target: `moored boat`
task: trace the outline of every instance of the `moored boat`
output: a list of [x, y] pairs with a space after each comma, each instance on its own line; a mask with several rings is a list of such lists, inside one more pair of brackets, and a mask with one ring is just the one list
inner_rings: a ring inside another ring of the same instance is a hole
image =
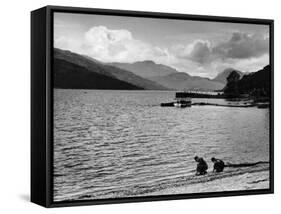
[[187, 107], [191, 107], [192, 102], [190, 96], [189, 98], [189, 94], [185, 92], [176, 92], [175, 99], [176, 100], [174, 104], [175, 107], [183, 108]]
[[179, 102], [174, 102], [174, 106], [180, 108], [191, 107], [191, 102], [181, 101]]
[[191, 99], [188, 94], [189, 93], [183, 92], [177, 92], [176, 91], [175, 100], [174, 102], [165, 103], [161, 103], [161, 106], [164, 107], [176, 107], [180, 108], [191, 107], [192, 103]]

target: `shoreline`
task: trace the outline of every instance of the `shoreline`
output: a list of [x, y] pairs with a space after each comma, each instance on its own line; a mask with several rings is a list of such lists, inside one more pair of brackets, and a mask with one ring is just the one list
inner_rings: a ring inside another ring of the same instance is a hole
[[186, 194], [215, 192], [236, 191], [242, 191], [262, 189], [269, 189], [270, 175], [268, 163], [262, 163], [257, 165], [249, 167], [229, 168], [222, 173], [215, 173], [209, 172], [208, 174], [201, 176], [196, 176], [192, 174], [171, 179], [165, 179], [156, 184], [153, 182], [149, 182], [142, 184], [124, 187], [125, 188], [114, 188], [108, 191], [103, 192], [86, 192], [78, 194], [75, 194], [67, 198], [56, 199], [57, 201], [72, 200], [99, 199], [126, 198], [134, 197], [153, 196], [165, 195]]
[[260, 189], [269, 189], [269, 183], [270, 179], [269, 170], [261, 170], [263, 171], [252, 172], [236, 175], [229, 177], [225, 177], [220, 179], [216, 179], [209, 181], [201, 183], [183, 185], [181, 186], [164, 189], [148, 194], [152, 196], [161, 195], [185, 194], [200, 193], [216, 192], [235, 191], [240, 191]]

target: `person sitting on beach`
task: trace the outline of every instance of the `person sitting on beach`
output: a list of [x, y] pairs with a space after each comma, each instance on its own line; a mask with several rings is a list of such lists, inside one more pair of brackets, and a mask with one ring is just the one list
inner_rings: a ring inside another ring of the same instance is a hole
[[196, 174], [194, 175], [203, 175], [207, 173], [208, 166], [206, 162], [203, 158], [198, 158], [200, 157], [196, 156], [195, 155], [194, 160], [198, 163], [196, 169]]
[[212, 156], [211, 161], [214, 163], [213, 168], [213, 172], [223, 172], [225, 165], [223, 161], [219, 159], [217, 159], [213, 157]]

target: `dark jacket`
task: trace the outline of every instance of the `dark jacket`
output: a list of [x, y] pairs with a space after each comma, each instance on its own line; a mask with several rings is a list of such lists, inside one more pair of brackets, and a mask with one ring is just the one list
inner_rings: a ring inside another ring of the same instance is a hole
[[225, 165], [223, 161], [219, 159], [216, 159], [214, 162], [214, 171], [217, 172], [222, 172], [224, 169]]
[[203, 158], [200, 158], [199, 157], [197, 166], [196, 170], [198, 174], [202, 175], [207, 173], [208, 166], [206, 162]]

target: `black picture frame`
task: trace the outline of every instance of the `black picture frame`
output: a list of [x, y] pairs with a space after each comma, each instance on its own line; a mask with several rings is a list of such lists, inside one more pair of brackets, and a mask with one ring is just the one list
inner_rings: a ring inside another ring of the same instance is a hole
[[[116, 10], [53, 6], [47, 6], [31, 12], [31, 201], [45, 207], [55, 207], [85, 205], [137, 202], [184, 199], [197, 198], [220, 197], [245, 195], [266, 194], [274, 192], [274, 71], [274, 21], [267, 19], [257, 19], [233, 17], [208, 16], [165, 13]], [[53, 169], [53, 84], [52, 64], [53, 58], [53, 16], [54, 12], [90, 14], [112, 15], [134, 17], [145, 17], [167, 19], [192, 20], [205, 21], [235, 23], [243, 23], [268, 25], [270, 29], [270, 63], [272, 71], [271, 74], [271, 94], [270, 117], [270, 189], [255, 190], [237, 191], [186, 194], [172, 195], [150, 196], [130, 198], [102, 199], [94, 200], [54, 202], [52, 197], [53, 189], [53, 181], [52, 177]]]

